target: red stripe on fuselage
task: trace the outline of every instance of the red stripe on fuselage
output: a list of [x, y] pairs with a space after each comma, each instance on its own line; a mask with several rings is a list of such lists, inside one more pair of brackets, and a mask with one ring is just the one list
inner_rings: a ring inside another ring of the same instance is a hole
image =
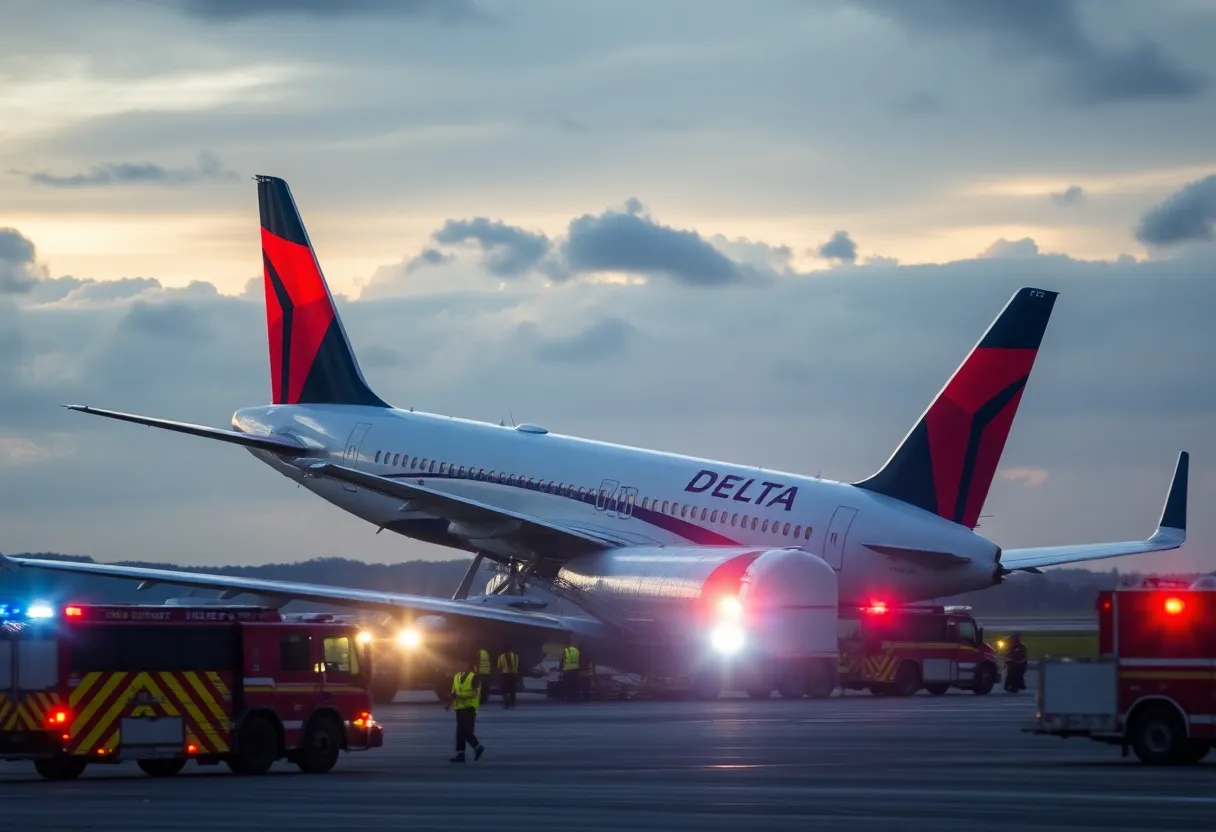
[[293, 306], [288, 387], [283, 403], [294, 404], [298, 402], [321, 344], [335, 317], [335, 311], [311, 249], [280, 238], [262, 228], [262, 246], [290, 297]]

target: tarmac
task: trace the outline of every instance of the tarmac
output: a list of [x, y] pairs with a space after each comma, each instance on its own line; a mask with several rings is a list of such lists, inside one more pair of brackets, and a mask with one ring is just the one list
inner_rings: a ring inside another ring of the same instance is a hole
[[1216, 828], [1216, 753], [1199, 766], [1165, 769], [1147, 768], [1116, 748], [1081, 739], [1063, 740], [1020, 732], [1035, 714], [1031, 691], [1011, 696], [998, 690], [985, 697], [955, 691], [942, 697], [877, 698], [857, 693], [824, 701], [728, 698], [713, 702], [600, 702], [572, 705], [526, 694], [511, 713], [502, 710], [497, 698], [482, 708], [476, 732], [488, 750], [481, 761], [453, 766], [454, 718], [427, 695], [404, 695], [375, 714], [385, 726], [385, 748], [344, 756], [328, 775], [306, 775], [283, 763], [265, 777], [236, 778], [224, 767], [188, 768], [174, 779], [152, 781], [131, 764], [91, 767], [77, 782], [55, 783], [40, 781], [29, 763], [0, 763], [0, 827], [9, 832], [56, 830], [339, 830], [442, 830], [448, 832], [555, 828], [577, 830], [884, 830], [1041, 830], [1088, 829], [1155, 830]]

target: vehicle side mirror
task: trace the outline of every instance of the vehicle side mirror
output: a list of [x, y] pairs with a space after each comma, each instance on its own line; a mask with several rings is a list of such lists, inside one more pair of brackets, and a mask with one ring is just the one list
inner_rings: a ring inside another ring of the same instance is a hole
[[984, 629], [981, 627], [977, 627], [977, 644], [984, 644]]

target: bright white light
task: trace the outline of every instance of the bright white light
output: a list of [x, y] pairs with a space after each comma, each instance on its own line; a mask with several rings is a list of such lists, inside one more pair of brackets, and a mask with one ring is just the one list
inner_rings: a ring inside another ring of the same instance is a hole
[[371, 642], [373, 637], [371, 633], [365, 630], [360, 630], [356, 636], [356, 640], [358, 644], [365, 645]]
[[744, 645], [744, 634], [742, 628], [729, 624], [722, 624], [712, 630], [710, 637], [711, 645], [718, 653], [731, 654], [738, 652]]
[[54, 611], [50, 605], [45, 602], [34, 602], [27, 608], [27, 616], [32, 619], [48, 619], [54, 617]]
[[419, 646], [422, 640], [421, 632], [413, 628], [406, 628], [401, 631], [397, 637], [398, 644], [403, 648], [412, 650]]
[[731, 596], [724, 596], [719, 601], [718, 607], [721, 617], [726, 620], [735, 621], [742, 617], [743, 609], [742, 604], [737, 597]]

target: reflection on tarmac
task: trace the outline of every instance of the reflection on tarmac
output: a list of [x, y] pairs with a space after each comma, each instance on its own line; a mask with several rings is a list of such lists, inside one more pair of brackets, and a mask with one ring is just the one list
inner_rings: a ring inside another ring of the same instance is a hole
[[284, 764], [266, 777], [240, 779], [219, 768], [190, 768], [173, 780], [150, 780], [131, 765], [92, 769], [78, 782], [56, 784], [39, 781], [27, 763], [0, 763], [0, 791], [6, 832], [53, 830], [198, 830], [336, 829], [341, 831], [414, 829], [471, 830], [565, 827], [583, 830], [885, 830], [1139, 829], [1148, 830], [1214, 828], [1216, 761], [1189, 768], [1151, 769], [1120, 757], [1119, 749], [1081, 740], [1060, 741], [1018, 731], [1033, 715], [1033, 698], [995, 693], [983, 698], [964, 693], [907, 699], [877, 699], [862, 695], [819, 701], [725, 699], [714, 703], [637, 702], [571, 705], [526, 696], [515, 711], [501, 712], [495, 700], [483, 708], [477, 731], [488, 750], [483, 760], [460, 767], [448, 764], [455, 732], [452, 715], [434, 703], [385, 706], [376, 715], [386, 726], [386, 748], [342, 758], [333, 774], [309, 777]]

